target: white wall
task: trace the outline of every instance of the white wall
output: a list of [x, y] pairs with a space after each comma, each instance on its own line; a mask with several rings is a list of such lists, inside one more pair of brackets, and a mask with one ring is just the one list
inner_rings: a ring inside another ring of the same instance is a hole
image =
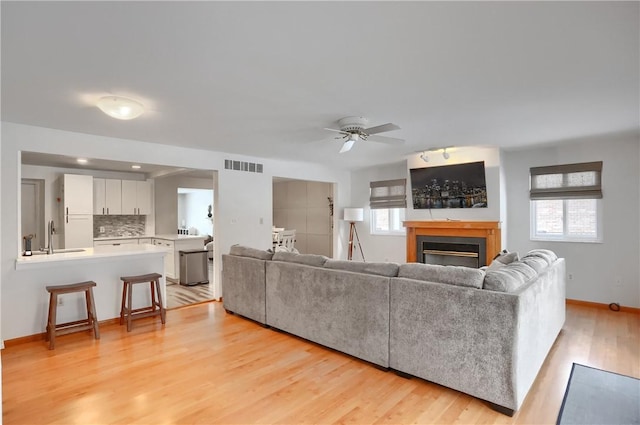
[[[11, 293], [11, 298], [2, 297], [2, 338], [10, 339], [44, 331], [45, 324], [32, 317], [30, 331], [25, 331], [12, 320], [5, 319], [20, 317], [20, 311], [42, 297], [41, 283], [31, 274], [15, 270], [15, 260], [20, 248], [19, 221], [19, 191], [21, 174], [19, 156], [21, 150], [113, 160], [138, 162], [188, 168], [218, 170], [218, 187], [214, 194], [216, 236], [215, 241], [214, 275], [216, 298], [221, 295], [220, 281], [221, 253], [228, 252], [232, 244], [239, 243], [255, 247], [269, 247], [271, 243], [272, 180], [277, 169], [278, 177], [336, 183], [336, 204], [339, 209], [350, 201], [350, 176], [347, 172], [316, 164], [274, 160], [202, 150], [83, 134], [3, 122], [2, 127], [0, 197], [1, 201], [0, 228], [2, 232], [0, 266], [0, 293]], [[224, 170], [224, 159], [264, 163], [264, 173], [258, 173]], [[334, 250], [337, 256], [344, 256], [344, 248], [335, 237]]]
[[184, 198], [185, 206], [185, 220], [187, 229], [194, 227], [198, 230], [198, 235], [213, 235], [213, 221], [207, 217], [208, 211], [208, 207], [213, 205], [213, 190], [204, 190], [200, 189], [186, 193]]
[[[522, 253], [535, 248], [549, 248], [566, 259], [567, 271], [574, 278], [567, 281], [567, 298], [608, 304], [614, 302], [633, 307], [640, 307], [640, 274], [638, 268], [640, 245], [638, 235], [640, 231], [639, 194], [636, 185], [640, 178], [640, 143], [637, 135], [620, 135], [593, 139], [576, 143], [568, 143], [533, 149], [505, 152], [504, 159], [507, 193], [509, 232], [507, 248]], [[602, 183], [603, 187], [603, 243], [575, 243], [530, 241], [529, 195], [529, 167], [595, 161], [603, 161]]]

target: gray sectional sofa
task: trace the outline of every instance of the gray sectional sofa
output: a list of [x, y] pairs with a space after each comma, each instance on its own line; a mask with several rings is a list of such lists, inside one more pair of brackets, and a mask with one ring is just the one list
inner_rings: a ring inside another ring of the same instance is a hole
[[418, 377], [460, 391], [489, 402], [494, 409], [512, 415], [521, 405], [565, 321], [565, 262], [550, 251], [536, 249], [520, 259], [512, 254], [502, 256], [484, 269], [420, 264], [366, 263], [334, 260], [321, 256], [281, 252], [273, 253], [234, 245], [228, 255], [223, 255], [223, 303], [227, 311], [362, 359], [383, 368]]

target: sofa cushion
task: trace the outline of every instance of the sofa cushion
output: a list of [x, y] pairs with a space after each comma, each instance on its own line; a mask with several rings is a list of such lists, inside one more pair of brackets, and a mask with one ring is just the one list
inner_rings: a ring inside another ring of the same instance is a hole
[[538, 275], [545, 269], [549, 266], [549, 264], [546, 259], [538, 256], [531, 256], [527, 255], [520, 260], [523, 264], [526, 264], [535, 270]]
[[290, 262], [302, 264], [312, 266], [318, 267], [322, 267], [328, 259], [328, 257], [322, 255], [310, 254], [300, 254], [289, 252], [276, 252], [273, 256], [272, 260], [277, 261]]
[[502, 292], [513, 292], [537, 276], [536, 271], [528, 265], [522, 262], [518, 261], [505, 266], [497, 270], [489, 270], [485, 275], [483, 288], [485, 289]]
[[272, 260], [273, 253], [271, 252], [244, 246], [238, 245], [233, 245], [230, 249], [230, 255], [245, 257], [249, 257], [262, 260]]
[[447, 266], [417, 263], [409, 263], [399, 265], [398, 277], [433, 282], [476, 288], [482, 288], [485, 273], [483, 270], [466, 267], [456, 266]]
[[535, 249], [530, 251], [525, 255], [528, 256], [534, 256], [539, 257], [545, 259], [545, 260], [549, 265], [556, 261], [558, 257], [557, 256], [553, 251], [545, 249]]
[[395, 263], [371, 263], [329, 259], [325, 262], [324, 267], [332, 269], [349, 271], [359, 273], [371, 274], [389, 277], [396, 277], [398, 274], [399, 264]]

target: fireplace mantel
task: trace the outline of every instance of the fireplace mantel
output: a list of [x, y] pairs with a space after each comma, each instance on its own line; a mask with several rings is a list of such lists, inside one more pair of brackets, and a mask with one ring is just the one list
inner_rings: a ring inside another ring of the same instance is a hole
[[436, 236], [469, 237], [484, 238], [486, 242], [486, 264], [490, 264], [492, 260], [501, 250], [501, 237], [500, 222], [494, 221], [469, 221], [447, 220], [429, 220], [427, 221], [404, 221], [403, 224], [406, 229], [407, 257], [407, 262], [417, 262], [417, 236]]

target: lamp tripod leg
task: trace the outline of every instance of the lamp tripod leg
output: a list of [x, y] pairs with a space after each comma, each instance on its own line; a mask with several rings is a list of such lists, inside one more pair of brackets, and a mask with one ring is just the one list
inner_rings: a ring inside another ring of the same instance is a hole
[[[363, 261], [365, 261], [366, 262], [361, 245], [357, 231], [357, 228], [355, 227], [355, 223], [352, 223], [352, 228], [354, 229], [355, 235], [355, 236], [359, 250], [360, 250]], [[353, 244], [351, 242], [350, 247], [350, 258], [348, 259], [351, 259], [351, 248]], [[352, 240], [352, 238], [349, 239]]]

